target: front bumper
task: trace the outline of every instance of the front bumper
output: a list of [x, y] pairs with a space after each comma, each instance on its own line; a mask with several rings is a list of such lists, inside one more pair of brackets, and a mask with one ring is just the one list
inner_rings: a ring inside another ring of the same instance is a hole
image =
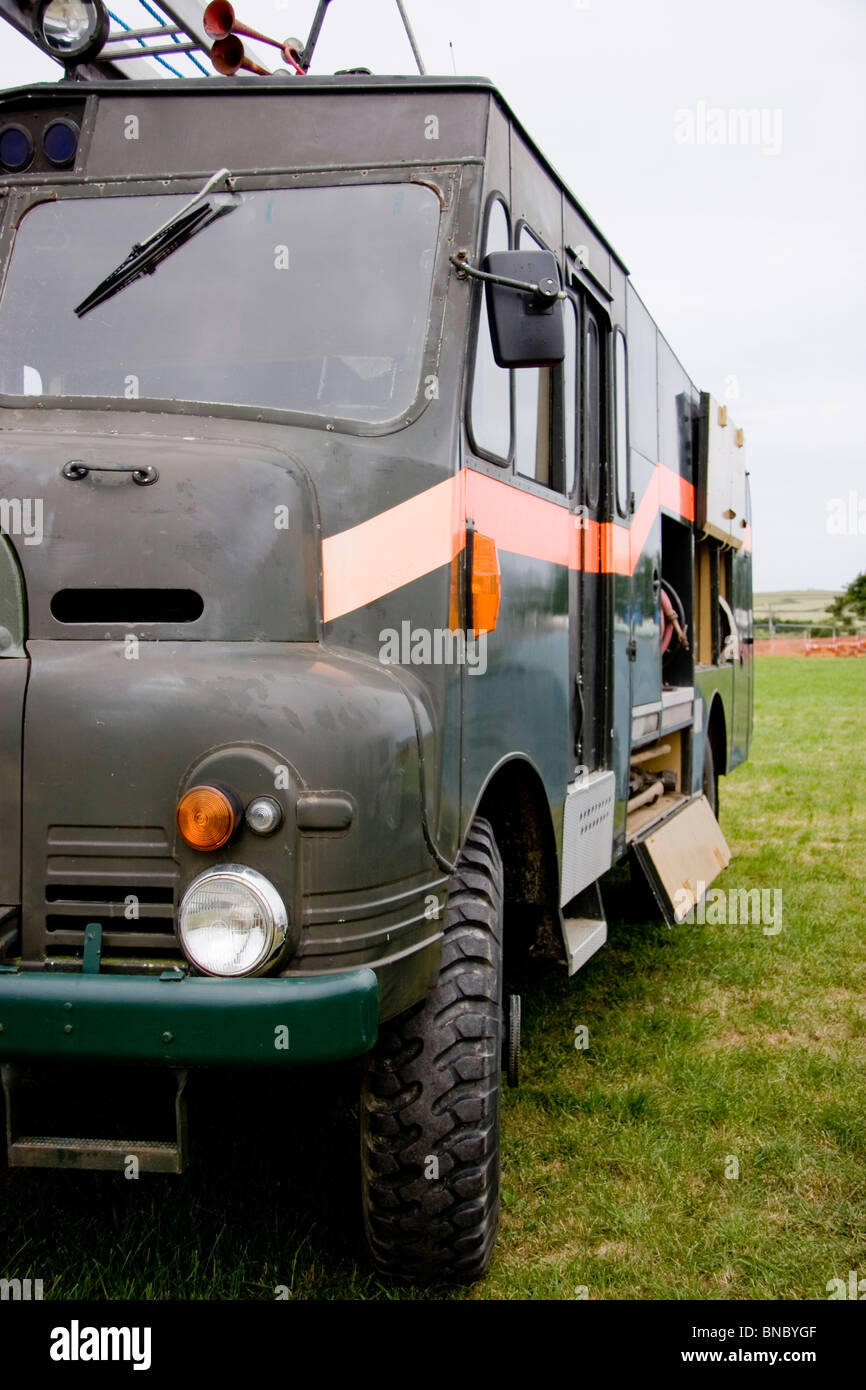
[[93, 974], [44, 974], [26, 971], [0, 972], [0, 1062], [30, 1058], [131, 1063], [161, 1063], [171, 1066], [293, 1066], [355, 1057], [369, 1050], [376, 1041], [378, 1026], [378, 982], [373, 970], [362, 968], [351, 971], [310, 977], [223, 980], [167, 973], [158, 978]]

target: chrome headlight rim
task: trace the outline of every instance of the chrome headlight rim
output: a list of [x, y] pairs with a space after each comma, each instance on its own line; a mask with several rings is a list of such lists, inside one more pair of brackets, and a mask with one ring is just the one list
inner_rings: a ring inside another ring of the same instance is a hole
[[[176, 932], [180, 946], [191, 965], [203, 974], [217, 979], [237, 979], [253, 977], [264, 973], [282, 952], [289, 937], [288, 911], [282, 897], [271, 881], [258, 871], [239, 864], [214, 865], [198, 874], [187, 886], [181, 899], [177, 914]], [[227, 881], [240, 884], [252, 894], [262, 908], [269, 927], [268, 941], [253, 964], [241, 971], [229, 972], [215, 970], [200, 961], [184, 935], [183, 917], [193, 894], [207, 884], [216, 886]]]

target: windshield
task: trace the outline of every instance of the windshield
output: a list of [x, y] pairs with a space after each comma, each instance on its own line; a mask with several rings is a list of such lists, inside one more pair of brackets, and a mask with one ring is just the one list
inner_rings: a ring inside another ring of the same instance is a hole
[[79, 319], [74, 308], [140, 243], [189, 201], [187, 196], [75, 198], [40, 203], [27, 213], [18, 229], [0, 308], [0, 393], [9, 395], [137, 397], [270, 408], [368, 423], [386, 422], [400, 416], [415, 400], [423, 360], [440, 205], [433, 191], [411, 183], [244, 192], [230, 215], [213, 222], [148, 273]]

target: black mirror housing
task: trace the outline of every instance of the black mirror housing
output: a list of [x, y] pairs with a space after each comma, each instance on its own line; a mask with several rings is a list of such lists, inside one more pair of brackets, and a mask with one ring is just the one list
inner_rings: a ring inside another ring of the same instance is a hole
[[540, 286], [537, 294], [488, 281], [486, 285], [487, 304], [494, 357], [499, 367], [547, 367], [562, 362], [566, 354], [562, 302], [557, 296], [560, 290], [559, 268], [554, 253], [542, 250], [514, 250], [487, 254], [481, 268], [489, 274]]

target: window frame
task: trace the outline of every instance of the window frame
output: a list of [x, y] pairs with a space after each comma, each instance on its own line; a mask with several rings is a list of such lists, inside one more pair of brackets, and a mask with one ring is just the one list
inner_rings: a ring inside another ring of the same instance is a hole
[[[474, 401], [478, 362], [479, 342], [484, 324], [489, 335], [489, 322], [486, 312], [482, 312], [482, 307], [485, 303], [485, 285], [481, 282], [476, 282], [476, 299], [471, 311], [471, 326], [468, 347], [470, 366], [469, 379], [467, 385], [467, 408], [464, 413], [468, 440], [474, 454], [504, 469], [513, 469], [515, 445], [515, 413], [513, 375], [511, 369], [497, 368], [506, 373], [508, 381], [509, 423], [508, 451], [506, 455], [499, 455], [480, 443], [476, 436], [474, 420]], [[486, 201], [480, 239], [480, 260], [486, 255], [490, 224], [497, 203], [505, 214], [508, 249], [512, 249], [515, 232], [506, 198], [499, 190], [491, 190]]]
[[573, 454], [574, 470], [572, 480], [569, 486], [565, 439], [565, 424], [566, 420], [565, 399], [569, 385], [565, 371], [567, 358], [563, 361], [559, 375], [562, 397], [557, 418], [561, 419], [563, 428], [559, 451], [562, 462], [562, 494], [571, 501], [576, 499], [581, 477], [582, 455], [582, 369], [583, 355], [582, 332], [583, 313], [581, 299], [570, 286], [566, 286], [566, 301], [570, 307], [568, 311], [573, 315], [575, 354], [571, 384], [573, 412]]
[[[579, 499], [591, 512], [604, 509], [605, 417], [605, 379], [602, 323], [594, 306], [584, 304], [583, 320], [583, 358], [581, 376], [581, 406], [582, 410], [581, 451], [583, 494]], [[590, 327], [595, 329], [597, 374], [596, 399], [592, 404], [597, 406], [597, 411], [590, 412], [588, 372], [590, 355], [587, 345]], [[597, 461], [592, 476], [594, 486], [591, 493], [588, 486], [589, 478], [588, 466], [590, 451], [591, 417], [594, 412], [597, 416], [596, 422], [597, 444]]]
[[[628, 394], [628, 345], [625, 331], [619, 324], [613, 327], [613, 440], [614, 444], [613, 491], [614, 503], [617, 515], [622, 519], [627, 519], [631, 514], [631, 501]], [[619, 420], [620, 394], [623, 398], [624, 438], [620, 438]], [[622, 344], [622, 375], [618, 369], [618, 347]]]
[[[512, 439], [514, 477], [539, 489], [542, 495], [554, 494], [557, 498], [568, 499], [570, 495], [566, 488], [564, 437], [564, 362], [555, 367], [512, 369], [512, 394], [514, 429]], [[535, 474], [523, 473], [518, 467], [516, 447], [517, 441], [516, 401], [517, 387], [514, 375], [518, 371], [548, 372], [549, 391], [548, 410], [548, 448], [549, 482], [542, 481]], [[524, 248], [548, 251], [556, 257], [562, 287], [567, 290], [558, 255], [543, 239], [525, 217], [520, 217], [514, 225], [514, 246], [520, 250], [524, 231], [535, 245]], [[575, 483], [579, 472], [578, 453], [575, 457]], [[581, 355], [578, 341], [578, 363]]]

